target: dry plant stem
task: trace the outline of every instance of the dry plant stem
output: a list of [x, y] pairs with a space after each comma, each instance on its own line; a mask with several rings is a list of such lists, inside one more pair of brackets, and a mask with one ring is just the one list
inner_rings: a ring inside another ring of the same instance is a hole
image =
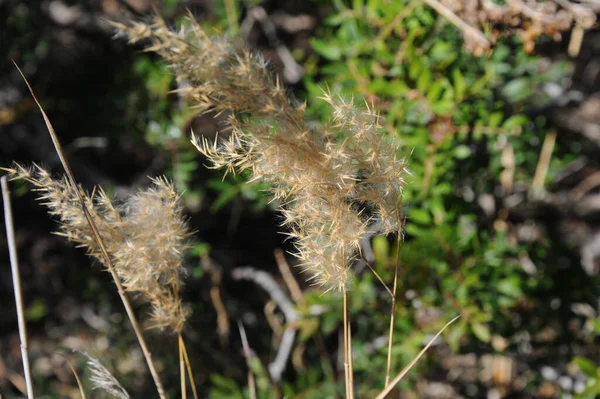
[[306, 302], [302, 293], [302, 291], [291, 271], [288, 263], [285, 258], [283, 251], [281, 249], [277, 249], [274, 251], [274, 255], [277, 265], [287, 287], [290, 292], [292, 297], [296, 303], [302, 306], [306, 306]]
[[[281, 249], [277, 249], [273, 252], [279, 269], [295, 303], [303, 307], [307, 306], [306, 302], [301, 289], [291, 271], [290, 266], [286, 260], [283, 252]], [[334, 370], [331, 360], [327, 352], [321, 333], [318, 330], [313, 337], [319, 351], [319, 353], [323, 366], [325, 374], [330, 381], [335, 381]]]
[[278, 348], [276, 357], [268, 366], [269, 373], [274, 382], [280, 382], [281, 376], [286, 366], [293, 347], [296, 333], [296, 328], [295, 324], [298, 320], [299, 316], [294, 306], [272, 276], [266, 272], [249, 267], [240, 267], [232, 271], [232, 277], [237, 280], [244, 279], [253, 281], [262, 288], [267, 291], [272, 300], [280, 309], [284, 313], [287, 325], [284, 332]]
[[392, 297], [393, 297], [393, 293], [387, 285], [383, 280], [381, 276], [377, 273], [370, 263], [365, 257], [361, 255], [361, 258], [369, 269], [375, 276], [385, 289], [390, 295]]
[[75, 379], [79, 389], [81, 397], [81, 399], [87, 399], [87, 397], [83, 388], [83, 386], [78, 374], [72, 364], [65, 355], [56, 352], [54, 353], [64, 358], [72, 373]]
[[396, 297], [398, 278], [398, 273], [400, 258], [399, 259], [400, 243], [400, 235], [398, 235], [397, 241], [396, 252], [397, 250], [396, 256], [393, 287], [392, 294], [392, 301], [390, 319], [388, 342], [387, 365], [386, 371], [385, 386], [388, 386], [390, 380], [391, 374], [391, 364], [392, 356], [391, 356], [393, 340], [393, 332], [395, 319]]
[[220, 267], [214, 264], [208, 255], [202, 255], [201, 262], [202, 266], [210, 273], [211, 279], [211, 286], [209, 294], [214, 308], [217, 314], [217, 331], [222, 347], [226, 346], [229, 335], [230, 327], [226, 308], [221, 298], [220, 289], [222, 279]]
[[33, 98], [41, 112], [56, 150], [58, 156], [66, 173], [68, 179], [74, 191], [77, 195], [86, 219], [89, 224], [95, 239], [105, 259], [107, 268], [112, 277], [129, 319], [137, 338], [145, 358], [159, 395], [161, 399], [167, 398], [162, 382], [153, 362], [151, 353], [147, 345], [140, 326], [130, 302], [124, 291], [122, 284], [113, 264], [110, 256], [107, 251], [97, 227], [82, 197], [73, 174], [65, 157], [60, 143], [53, 127], [29, 83], [18, 65], [13, 61], [15, 66], [23, 78]]
[[0, 179], [1, 183], [2, 195], [4, 206], [4, 212], [6, 231], [10, 257], [11, 269], [17, 314], [20, 343], [23, 367], [27, 390], [27, 398], [32, 399], [35, 397], [34, 392], [28, 354], [26, 325], [23, 306], [20, 275], [14, 229], [10, 196], [7, 177], [5, 176]]
[[352, 333], [350, 319], [348, 322], [348, 356], [349, 366], [350, 374], [349, 372], [350, 382], [350, 391], [351, 399], [354, 399], [354, 384], [353, 365], [352, 342]]
[[428, 343], [410, 363], [391, 381], [391, 383], [387, 384], [383, 391], [375, 399], [384, 399], [398, 383], [404, 376], [416, 363], [446, 328], [460, 317], [460, 315], [454, 318], [447, 323], [442, 328]]
[[186, 347], [185, 342], [182, 336], [180, 334], [180, 337], [179, 335], [182, 352], [184, 359], [185, 363], [191, 386], [194, 399], [199, 399], [193, 374], [191, 366], [191, 362], [190, 362]]
[[248, 367], [248, 372], [247, 376], [249, 392], [250, 399], [257, 399], [255, 378], [250, 365], [251, 353], [245, 330], [242, 323], [238, 319], [238, 327], [240, 335], [242, 342], [244, 356]]
[[[395, 265], [395, 272], [394, 277], [393, 290], [390, 290], [386, 283], [385, 283], [381, 277], [375, 270], [367, 259], [361, 254], [362, 259], [366, 265], [379, 281], [390, 295], [392, 302], [390, 313], [390, 323], [388, 341], [387, 366], [386, 372], [385, 385], [389, 383], [391, 372], [391, 353], [393, 332], [395, 307], [395, 296], [397, 288], [397, 280], [399, 260], [397, 258]], [[398, 248], [399, 252], [399, 245], [400, 239], [399, 237], [397, 242]]]
[[534, 176], [532, 184], [532, 190], [538, 192], [542, 190], [543, 188], [550, 162], [556, 139], [556, 131], [549, 131], [545, 137], [537, 167]]
[[178, 334], [178, 342], [179, 358], [180, 372], [181, 398], [183, 399], [187, 399], [186, 379], [185, 374], [186, 373], [185, 368], [185, 362], [183, 353], [183, 349], [181, 343], [181, 336], [182, 335]]
[[576, 186], [573, 188], [572, 193], [575, 200], [581, 200], [587, 193], [595, 188], [600, 185], [600, 172], [595, 172], [587, 177]]
[[461, 29], [466, 36], [472, 37], [477, 40], [482, 47], [486, 48], [490, 48], [491, 46], [490, 42], [486, 39], [482, 32], [466, 23], [450, 10], [442, 4], [436, 0], [423, 0], [424, 2], [460, 29]]
[[568, 47], [568, 53], [570, 57], [575, 57], [579, 54], [581, 47], [585, 31], [580, 25], [581, 24], [576, 24], [572, 31], [571, 36]]
[[343, 312], [344, 334], [344, 362], [345, 376], [346, 394], [346, 398], [351, 399], [354, 397], [352, 382], [353, 378], [352, 377], [353, 371], [351, 367], [351, 348], [349, 327], [348, 296], [348, 291], [344, 286], [343, 295]]

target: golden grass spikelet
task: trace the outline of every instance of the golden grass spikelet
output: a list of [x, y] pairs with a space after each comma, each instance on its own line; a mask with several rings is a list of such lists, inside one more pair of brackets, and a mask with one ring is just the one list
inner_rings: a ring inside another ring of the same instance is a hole
[[227, 139], [210, 142], [192, 135], [192, 142], [209, 160], [214, 168], [223, 168], [232, 173], [250, 169], [254, 179], [270, 182], [272, 197], [282, 202], [283, 221], [295, 243], [302, 266], [313, 274], [311, 280], [327, 289], [348, 290], [352, 276], [350, 265], [359, 252], [361, 240], [379, 233], [387, 234], [400, 232], [402, 219], [400, 203], [406, 163], [397, 157], [397, 144], [380, 136], [380, 118], [370, 108], [358, 109], [351, 100], [346, 102], [324, 93], [323, 97], [333, 108], [332, 122], [317, 128], [306, 122], [305, 106], [289, 98], [278, 81], [271, 76], [264, 60], [245, 49], [239, 49], [221, 38], [208, 36], [193, 18], [189, 18], [179, 32], [170, 31], [162, 19], [158, 18], [150, 26], [132, 22], [132, 26], [117, 25], [134, 42], [147, 39], [152, 45], [147, 50], [156, 52], [172, 65], [178, 80], [189, 83], [184, 90], [191, 103], [201, 109], [228, 113], [231, 133]]
[[[170, 182], [163, 178], [155, 178], [151, 187], [132, 196], [119, 207], [115, 207], [112, 201], [101, 188], [91, 195], [80, 189], [82, 197], [86, 203], [125, 290], [132, 293], [141, 294], [150, 303], [152, 310], [150, 315], [151, 327], [167, 329], [175, 333], [181, 333], [190, 310], [181, 301], [180, 296], [183, 255], [188, 247], [187, 240], [190, 234], [184, 219], [178, 195]], [[49, 208], [49, 213], [59, 218], [60, 230], [58, 234], [87, 249], [88, 254], [106, 266], [102, 252], [95, 240], [76, 194], [66, 179], [53, 179], [47, 171], [36, 165], [31, 170], [15, 163], [14, 168], [3, 168], [11, 179], [22, 179], [32, 184], [44, 205]]]

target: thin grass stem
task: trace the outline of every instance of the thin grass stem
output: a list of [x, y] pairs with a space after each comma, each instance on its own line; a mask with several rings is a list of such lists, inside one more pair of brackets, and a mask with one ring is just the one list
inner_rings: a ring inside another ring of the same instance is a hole
[[354, 382], [353, 365], [352, 342], [352, 333], [350, 319], [348, 321], [348, 357], [349, 367], [350, 389], [350, 399], [354, 399]]
[[180, 338], [182, 351], [190, 383], [192, 388], [192, 392], [194, 399], [199, 399], [195, 382], [193, 375], [192, 369], [184, 339], [183, 338], [181, 334], [180, 333]]
[[454, 318], [447, 323], [442, 328], [428, 343], [410, 363], [392, 380], [376, 398], [377, 399], [384, 399], [398, 383], [410, 370], [441, 334], [446, 328], [460, 317], [460, 315]]
[[83, 211], [86, 219], [90, 226], [93, 236], [105, 259], [107, 269], [110, 273], [117, 288], [118, 293], [121, 299], [144, 356], [159, 395], [160, 399], [168, 399], [160, 377], [152, 360], [152, 355], [147, 345], [140, 326], [130, 302], [127, 296], [110, 256], [107, 251], [98, 229], [82, 196], [71, 169], [65, 157], [64, 152], [53, 127], [48, 117], [25, 76], [14, 60], [12, 61], [24, 80], [43, 117], [59, 158], [67, 176], [68, 180], [77, 196]]
[[396, 298], [397, 287], [398, 281], [398, 272], [400, 260], [399, 256], [400, 250], [400, 234], [397, 238], [396, 253], [396, 257], [394, 273], [394, 279], [392, 293], [391, 292], [392, 301], [390, 317], [389, 333], [388, 340], [387, 363], [386, 371], [385, 386], [389, 384], [391, 376], [392, 347], [393, 341], [393, 332], [395, 320]]
[[345, 378], [346, 394], [346, 398], [351, 399], [353, 398], [352, 374], [353, 374], [352, 366], [351, 361], [351, 347], [349, 325], [348, 295], [347, 287], [343, 287], [343, 307], [344, 341], [344, 362]]
[[178, 346], [179, 360], [180, 372], [181, 398], [183, 399], [187, 399], [186, 377], [185, 364], [185, 363], [181, 341], [181, 336], [182, 335], [178, 334]]
[[394, 295], [392, 291], [384, 281], [381, 276], [377, 273], [370, 263], [365, 257], [361, 255], [361, 259], [362, 258], [366, 265], [375, 276], [378, 280], [383, 286], [390, 296], [393, 298]]
[[83, 385], [79, 376], [77, 372], [72, 364], [66, 356], [60, 353], [56, 352], [54, 353], [64, 358], [74, 377], [78, 386], [81, 397], [81, 399], [87, 399], [87, 397], [83, 388]]
[[0, 179], [4, 210], [6, 231], [10, 257], [11, 269], [17, 314], [21, 353], [28, 399], [32, 399], [35, 397], [29, 361], [26, 325], [22, 298], [21, 283], [16, 244], [10, 196], [7, 177], [4, 176]]

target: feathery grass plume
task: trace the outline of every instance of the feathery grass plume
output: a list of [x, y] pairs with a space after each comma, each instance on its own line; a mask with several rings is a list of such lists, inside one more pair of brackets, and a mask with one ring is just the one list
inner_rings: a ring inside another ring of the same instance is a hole
[[[169, 181], [163, 178], [152, 179], [153, 186], [132, 196], [119, 207], [115, 207], [112, 201], [101, 188], [90, 196], [80, 188], [81, 193], [114, 264], [125, 291], [140, 294], [150, 303], [152, 310], [150, 315], [151, 327], [167, 329], [175, 333], [181, 333], [190, 310], [181, 301], [180, 296], [183, 255], [188, 246], [187, 239], [190, 234], [184, 220], [178, 195]], [[16, 164], [13, 168], [3, 168], [11, 179], [22, 179], [32, 184], [51, 215], [58, 217], [60, 226], [59, 234], [87, 249], [88, 254], [104, 264], [105, 259], [94, 237], [82, 209], [76, 193], [66, 179], [53, 179], [47, 171], [36, 165], [32, 170]]]
[[78, 351], [87, 358], [87, 364], [91, 373], [90, 381], [94, 384], [94, 389], [102, 389], [111, 395], [120, 399], [129, 399], [130, 396], [126, 390], [106, 367], [101, 364], [99, 360], [91, 356], [86, 351]]
[[398, 233], [401, 228], [400, 198], [404, 182], [405, 162], [397, 157], [397, 145], [378, 134], [380, 117], [370, 109], [358, 109], [353, 103], [335, 99], [325, 92], [323, 99], [333, 107], [333, 118], [329, 124], [315, 128], [306, 122], [305, 106], [290, 99], [277, 78], [271, 77], [264, 59], [244, 49], [238, 49], [220, 37], [209, 37], [191, 16], [179, 32], [171, 31], [159, 17], [150, 25], [133, 23], [129, 26], [115, 24], [135, 42], [148, 39], [152, 44], [147, 50], [156, 52], [172, 65], [178, 79], [188, 83], [182, 90], [192, 103], [203, 111], [228, 112], [231, 134], [227, 140], [211, 143], [193, 136], [192, 143], [211, 161], [214, 168], [226, 168], [228, 172], [252, 171], [253, 180], [264, 180], [271, 184], [273, 198], [281, 201], [285, 224], [296, 243], [297, 255], [305, 269], [313, 273], [312, 280], [328, 289], [347, 290], [351, 276], [350, 264], [360, 249], [360, 239], [379, 233]]

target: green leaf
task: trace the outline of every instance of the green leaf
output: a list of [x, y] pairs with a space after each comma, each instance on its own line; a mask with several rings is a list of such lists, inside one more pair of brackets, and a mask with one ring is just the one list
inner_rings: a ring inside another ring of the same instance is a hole
[[431, 105], [431, 108], [433, 112], [437, 115], [443, 116], [447, 116], [450, 112], [454, 110], [456, 104], [451, 100], [443, 100]]
[[532, 83], [529, 78], [521, 77], [513, 80], [507, 83], [502, 90], [503, 95], [508, 98], [509, 101], [514, 102], [518, 102], [527, 99], [533, 95]]
[[504, 116], [502, 112], [495, 112], [491, 114], [489, 118], [488, 125], [490, 127], [498, 127], [502, 121], [502, 120]]
[[38, 299], [33, 301], [33, 303], [26, 309], [25, 314], [25, 318], [27, 321], [34, 322], [38, 321], [47, 315], [48, 311], [47, 307], [43, 301]]
[[519, 284], [519, 278], [516, 276], [512, 276], [504, 279], [498, 282], [496, 287], [499, 292], [507, 296], [514, 298], [520, 298], [523, 294], [522, 290]]
[[446, 87], [446, 82], [443, 80], [436, 80], [431, 86], [427, 92], [427, 98], [430, 103], [434, 103], [440, 99], [442, 93]]
[[502, 124], [502, 128], [508, 130], [514, 129], [520, 127], [522, 127], [528, 123], [529, 121], [528, 117], [524, 115], [520, 114], [516, 115], [514, 115], [510, 117]]
[[471, 156], [472, 152], [470, 148], [468, 146], [464, 145], [458, 145], [454, 150], [454, 154], [456, 158], [460, 160], [465, 159]]
[[237, 186], [228, 186], [223, 189], [213, 203], [212, 203], [210, 208], [212, 212], [216, 212], [220, 210], [234, 199], [240, 192], [240, 188]]
[[310, 42], [314, 50], [325, 58], [334, 61], [341, 59], [342, 53], [340, 47], [336, 46], [336, 45], [317, 38], [312, 38]]
[[422, 209], [414, 208], [409, 211], [409, 220], [413, 222], [426, 225], [431, 224], [432, 219], [430, 214], [429, 211]]
[[240, 389], [235, 380], [228, 378], [222, 376], [215, 373], [210, 376], [211, 383], [213, 384], [214, 388], [211, 392], [209, 397], [217, 399], [226, 398], [243, 399], [244, 397]]
[[417, 80], [417, 89], [423, 93], [426, 93], [430, 86], [433, 77], [431, 71], [426, 68], [421, 71]]
[[490, 342], [491, 338], [491, 334], [488, 327], [485, 325], [478, 322], [474, 322], [471, 324], [471, 328], [473, 333], [477, 338], [483, 342], [487, 343]]
[[598, 335], [600, 335], [600, 319], [591, 319], [590, 321], [592, 325], [594, 332]]
[[598, 367], [590, 360], [586, 358], [580, 357], [575, 357], [573, 360], [574, 364], [582, 371], [586, 374], [591, 377], [594, 377], [598, 375]]
[[199, 257], [208, 254], [210, 251], [210, 244], [209, 244], [205, 242], [199, 242], [192, 247], [189, 252], [191, 256]]
[[464, 98], [466, 91], [466, 84], [463, 76], [460, 70], [456, 68], [452, 71], [453, 85], [455, 93], [455, 98], [458, 103]]

